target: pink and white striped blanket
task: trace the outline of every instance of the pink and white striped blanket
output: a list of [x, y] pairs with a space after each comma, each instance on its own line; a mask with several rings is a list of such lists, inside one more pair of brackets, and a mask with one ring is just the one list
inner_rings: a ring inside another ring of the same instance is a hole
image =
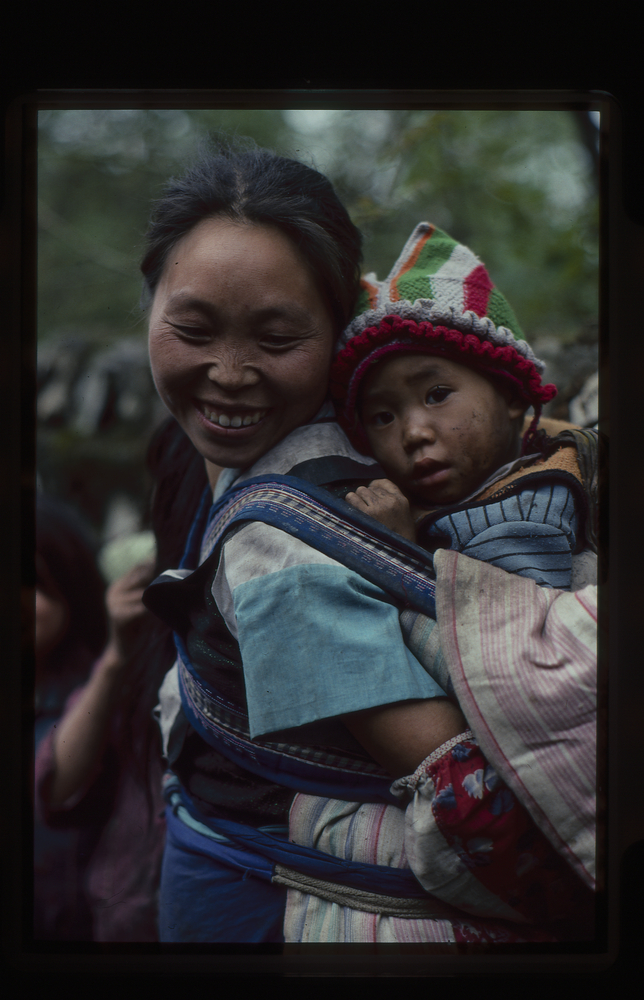
[[444, 687], [448, 674], [472, 731], [438, 749], [414, 773], [391, 786], [406, 810], [297, 795], [291, 811], [291, 839], [345, 858], [411, 868], [429, 893], [460, 910], [464, 919], [405, 920], [363, 913], [290, 890], [285, 923], [286, 940], [349, 941], [512, 941], [582, 939], [592, 936], [592, 891], [595, 886], [596, 689], [597, 591], [593, 585], [575, 593], [541, 589], [533, 582], [452, 551], [436, 552], [438, 629], [425, 629], [420, 615], [405, 640]]
[[439, 550], [434, 557], [437, 575], [437, 616], [440, 644], [448, 666], [456, 696], [483, 753], [557, 851], [590, 888], [595, 888], [596, 752], [597, 699], [597, 586], [588, 586], [574, 593], [541, 588], [529, 579], [519, 577], [451, 551]]

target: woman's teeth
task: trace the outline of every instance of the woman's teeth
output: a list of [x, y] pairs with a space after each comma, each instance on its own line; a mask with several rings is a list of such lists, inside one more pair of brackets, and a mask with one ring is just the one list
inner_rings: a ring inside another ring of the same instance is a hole
[[248, 414], [244, 416], [236, 415], [230, 417], [226, 414], [218, 414], [214, 412], [206, 412], [207, 417], [211, 423], [217, 424], [223, 427], [230, 427], [237, 428], [242, 426], [246, 427], [255, 424], [264, 417], [267, 411], [258, 411], [253, 414]]

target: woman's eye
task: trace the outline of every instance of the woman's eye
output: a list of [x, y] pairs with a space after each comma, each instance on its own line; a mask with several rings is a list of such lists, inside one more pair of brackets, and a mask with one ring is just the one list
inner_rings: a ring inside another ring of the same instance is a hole
[[169, 324], [178, 335], [186, 340], [199, 341], [207, 339], [209, 335], [206, 330], [199, 327], [181, 326], [176, 324], [171, 323]]
[[281, 349], [290, 347], [297, 343], [300, 338], [294, 335], [273, 335], [267, 334], [261, 337], [261, 343], [262, 345], [271, 349]]
[[426, 397], [426, 402], [432, 404], [443, 402], [451, 393], [452, 390], [446, 387], [438, 386], [429, 391]]

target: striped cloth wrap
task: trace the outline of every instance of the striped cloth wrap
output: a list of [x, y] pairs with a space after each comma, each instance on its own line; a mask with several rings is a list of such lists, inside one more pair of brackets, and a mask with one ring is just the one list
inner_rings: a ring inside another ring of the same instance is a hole
[[575, 593], [540, 588], [531, 580], [510, 574], [456, 552], [438, 551], [435, 555], [438, 626], [409, 610], [400, 616], [409, 646], [443, 688], [453, 690], [472, 729], [435, 750], [414, 772], [391, 785], [405, 813], [387, 806], [296, 796], [291, 810], [290, 837], [299, 844], [313, 846], [342, 858], [410, 868], [430, 895], [456, 911], [414, 921], [363, 906], [361, 910], [293, 888], [289, 893], [285, 925], [286, 941], [452, 942], [489, 943], [592, 939], [594, 932], [594, 891], [597, 885], [595, 849], [595, 799], [597, 588], [591, 585]]
[[[553, 847], [589, 888], [596, 889], [595, 827], [596, 821], [597, 663], [597, 586], [589, 586], [572, 593], [538, 587], [532, 580], [517, 576], [451, 551], [438, 550], [434, 557], [437, 574], [437, 626], [410, 611], [402, 612], [401, 623], [408, 646], [440, 683], [452, 689], [488, 762], [525, 808]], [[397, 786], [415, 794], [425, 780], [422, 768]]]

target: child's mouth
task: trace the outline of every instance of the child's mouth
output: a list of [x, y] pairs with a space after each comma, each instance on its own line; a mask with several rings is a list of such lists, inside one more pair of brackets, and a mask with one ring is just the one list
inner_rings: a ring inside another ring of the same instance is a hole
[[436, 462], [430, 458], [425, 458], [421, 461], [415, 463], [411, 478], [415, 481], [421, 479], [425, 479], [429, 476], [437, 475], [441, 472], [447, 472], [449, 469], [447, 462]]
[[423, 460], [415, 464], [411, 478], [416, 487], [423, 487], [432, 486], [443, 481], [449, 474], [450, 470], [450, 466], [445, 463], [441, 463], [430, 460]]

